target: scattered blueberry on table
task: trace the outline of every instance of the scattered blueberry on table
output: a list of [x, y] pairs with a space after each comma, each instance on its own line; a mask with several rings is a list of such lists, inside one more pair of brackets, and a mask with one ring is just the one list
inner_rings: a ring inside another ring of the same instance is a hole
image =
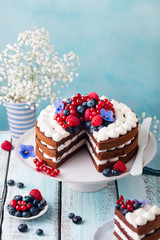
[[24, 188], [24, 183], [20, 182], [18, 182], [17, 185], [18, 188]]
[[76, 224], [80, 224], [82, 222], [82, 218], [79, 216], [75, 216], [75, 214], [73, 213], [69, 213], [68, 216], [68, 218], [72, 219], [72, 222]]
[[74, 219], [72, 218], [76, 215], [73, 213], [69, 213], [68, 217], [71, 219]]
[[15, 181], [12, 179], [11, 179], [7, 181], [7, 183], [10, 187], [11, 186], [15, 185]]
[[38, 236], [42, 236], [43, 234], [43, 230], [42, 229], [38, 229], [37, 228], [36, 233]]
[[21, 224], [18, 226], [18, 230], [21, 232], [25, 232], [29, 229], [28, 228], [27, 224]]

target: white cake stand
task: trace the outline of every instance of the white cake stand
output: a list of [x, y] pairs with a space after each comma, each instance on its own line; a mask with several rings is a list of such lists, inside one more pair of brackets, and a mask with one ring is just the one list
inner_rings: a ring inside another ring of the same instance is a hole
[[[35, 170], [35, 166], [33, 162], [33, 158], [23, 159], [19, 153], [20, 149], [19, 146], [20, 144], [31, 145], [35, 146], [35, 131], [33, 127], [18, 139], [15, 150], [19, 160], [28, 168], [37, 173], [54, 180], [67, 182], [70, 188], [76, 191], [83, 192], [94, 192], [102, 189], [106, 186], [108, 182], [124, 177], [130, 174], [130, 170], [134, 161], [134, 158], [126, 164], [127, 170], [126, 172], [118, 176], [108, 177], [104, 177], [102, 173], [100, 173], [96, 170], [86, 149], [85, 148], [81, 150], [72, 157], [65, 163], [59, 168], [61, 172], [56, 178], [52, 177], [42, 172], [38, 172]], [[157, 151], [157, 142], [155, 137], [150, 131], [150, 135], [148, 143], [144, 152], [144, 161], [143, 166], [145, 166], [153, 160]]]

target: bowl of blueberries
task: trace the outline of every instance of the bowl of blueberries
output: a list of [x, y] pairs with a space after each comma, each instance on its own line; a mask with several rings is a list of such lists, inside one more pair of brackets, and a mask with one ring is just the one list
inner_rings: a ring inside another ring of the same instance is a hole
[[10, 201], [5, 204], [5, 210], [10, 217], [23, 220], [32, 220], [41, 216], [48, 210], [48, 205], [47, 201], [43, 198], [39, 190], [37, 189], [32, 189], [29, 195], [15, 195]]

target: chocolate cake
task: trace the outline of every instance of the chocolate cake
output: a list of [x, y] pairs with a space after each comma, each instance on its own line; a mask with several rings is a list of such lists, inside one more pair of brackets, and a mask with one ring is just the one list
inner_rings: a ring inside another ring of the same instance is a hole
[[160, 239], [160, 209], [159, 207], [155, 205], [151, 207], [147, 202], [147, 200], [145, 200], [141, 202], [137, 200], [136, 199], [132, 201], [128, 200], [125, 203], [122, 195], [121, 199], [117, 200], [117, 203], [115, 211], [114, 222], [115, 223], [114, 234], [118, 240], [156, 240]]
[[47, 165], [57, 168], [65, 162], [78, 151], [83, 147], [86, 146], [90, 156], [97, 170], [101, 172], [106, 168], [112, 169], [114, 164], [119, 160], [126, 163], [133, 158], [137, 151], [138, 145], [138, 119], [135, 113], [127, 106], [114, 100], [109, 101], [105, 96], [100, 97], [95, 93], [93, 92], [89, 94], [81, 96], [80, 94], [77, 94], [71, 98], [57, 101], [52, 105], [47, 106], [46, 109], [42, 110], [37, 120], [35, 128], [36, 132], [36, 153], [40, 160], [45, 161]]

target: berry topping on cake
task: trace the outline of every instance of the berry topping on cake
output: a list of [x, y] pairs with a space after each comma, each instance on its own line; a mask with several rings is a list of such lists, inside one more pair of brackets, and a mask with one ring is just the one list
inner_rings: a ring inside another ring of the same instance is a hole
[[[71, 132], [77, 133], [84, 127], [89, 128], [91, 133], [93, 133], [93, 131], [98, 131], [102, 128], [107, 126], [113, 122], [115, 120], [113, 104], [107, 99], [102, 100], [99, 97], [96, 92], [92, 92], [87, 95], [83, 95], [83, 96], [79, 93], [78, 93], [74, 96], [71, 98], [69, 98], [65, 101], [59, 100], [54, 103], [56, 110], [55, 109], [56, 114], [54, 118], [66, 131]], [[90, 122], [88, 121], [92, 121], [91, 124], [86, 125], [86, 122]], [[71, 128], [73, 127], [79, 127], [77, 128]]]
[[114, 164], [113, 168], [114, 170], [118, 170], [122, 173], [124, 173], [126, 170], [126, 166], [123, 162], [119, 161], [115, 164]]
[[94, 99], [98, 101], [99, 99], [99, 97], [96, 92], [90, 92], [92, 93], [88, 94], [88, 97], [92, 99]]
[[96, 127], [103, 125], [102, 124], [102, 117], [99, 115], [95, 115], [97, 116], [94, 116], [91, 122], [92, 125]]

